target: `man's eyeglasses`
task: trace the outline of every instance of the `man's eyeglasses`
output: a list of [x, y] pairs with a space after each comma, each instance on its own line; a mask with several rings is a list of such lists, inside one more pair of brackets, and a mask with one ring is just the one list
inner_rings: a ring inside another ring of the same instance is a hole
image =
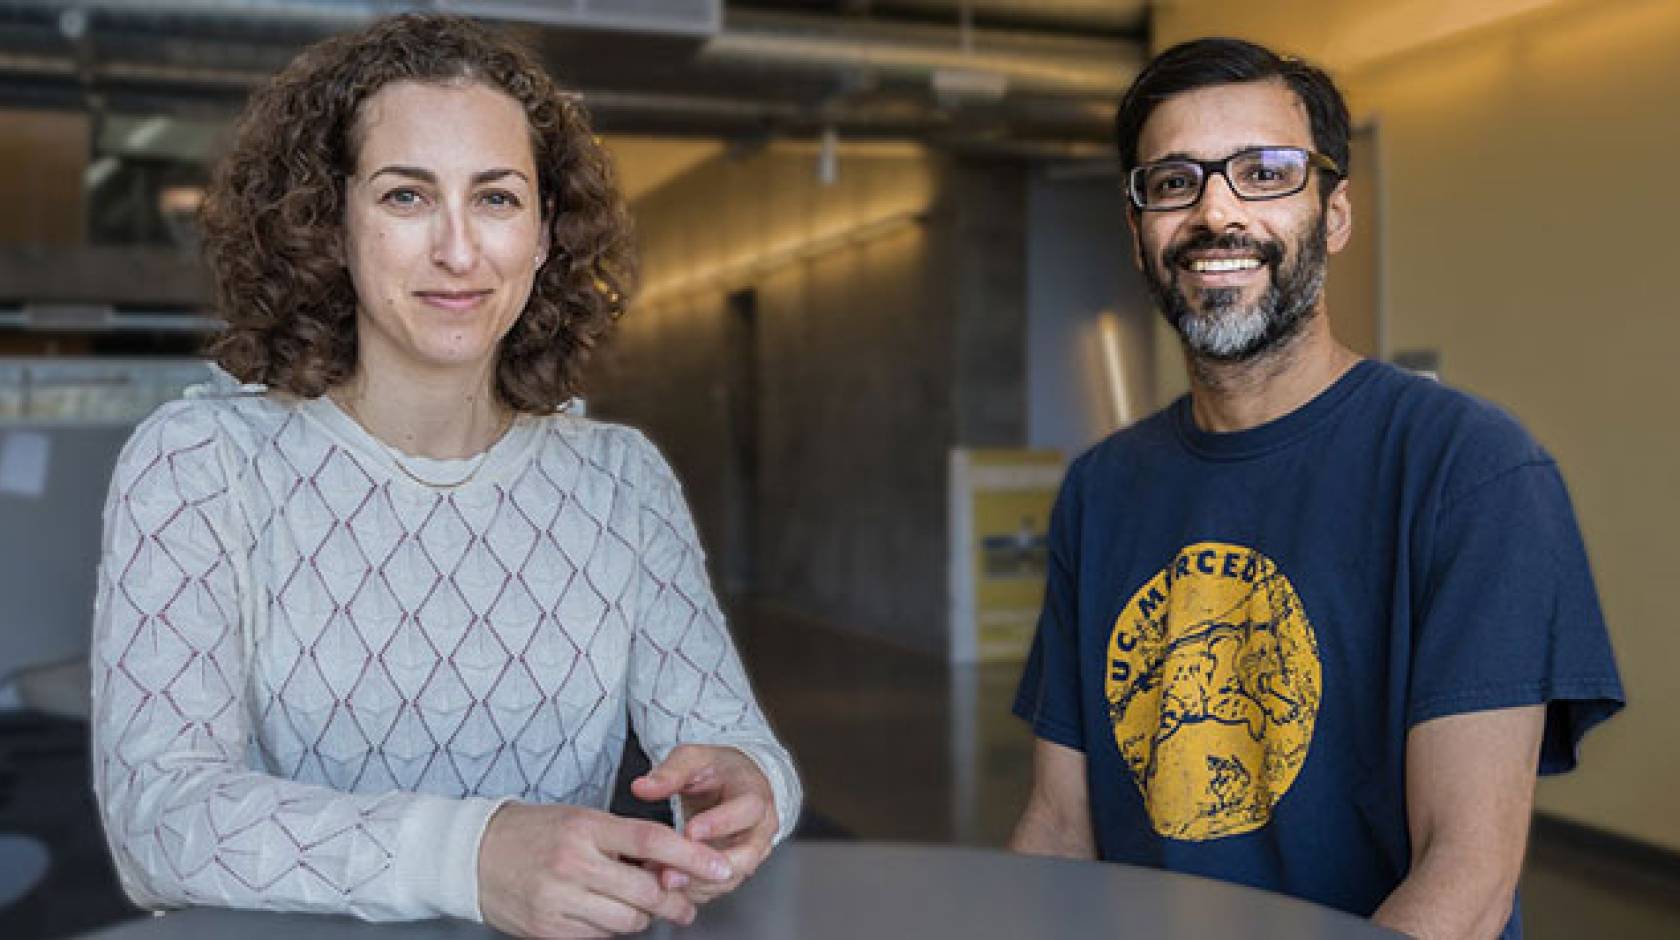
[[1208, 178], [1215, 173], [1224, 176], [1233, 192], [1242, 199], [1252, 201], [1276, 199], [1293, 195], [1305, 189], [1314, 167], [1327, 171], [1339, 179], [1343, 176], [1341, 169], [1331, 158], [1317, 152], [1298, 147], [1261, 147], [1240, 151], [1220, 160], [1167, 159], [1134, 167], [1128, 177], [1128, 191], [1133, 204], [1142, 211], [1163, 211], [1187, 208], [1196, 204], [1203, 195]]

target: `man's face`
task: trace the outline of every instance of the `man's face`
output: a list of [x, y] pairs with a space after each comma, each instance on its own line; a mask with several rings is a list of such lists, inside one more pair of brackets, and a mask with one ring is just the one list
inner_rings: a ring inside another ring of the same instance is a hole
[[[1321, 198], [1322, 180], [1313, 179], [1301, 193], [1273, 200], [1247, 201], [1235, 196], [1223, 174], [1208, 177], [1201, 200], [1186, 209], [1130, 213], [1140, 265], [1160, 309], [1196, 356], [1214, 361], [1239, 362], [1256, 358], [1294, 336], [1318, 308], [1328, 254], [1341, 250], [1350, 235], [1351, 212], [1344, 183], [1337, 183], [1327, 202]], [[1313, 147], [1309, 119], [1297, 96], [1281, 80], [1212, 86], [1174, 96], [1156, 107], [1143, 127], [1138, 146], [1140, 164], [1173, 157], [1216, 161], [1242, 150], [1262, 146]]]

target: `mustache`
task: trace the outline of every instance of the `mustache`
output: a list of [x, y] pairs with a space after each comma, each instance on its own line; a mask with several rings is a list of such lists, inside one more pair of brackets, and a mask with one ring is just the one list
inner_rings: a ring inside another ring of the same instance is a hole
[[1211, 232], [1201, 232], [1169, 250], [1164, 257], [1170, 269], [1182, 267], [1186, 262], [1188, 253], [1209, 250], [1234, 251], [1249, 251], [1258, 255], [1264, 263], [1276, 269], [1281, 263], [1284, 253], [1282, 244], [1275, 241], [1262, 241], [1247, 235], [1230, 233], [1217, 235]]

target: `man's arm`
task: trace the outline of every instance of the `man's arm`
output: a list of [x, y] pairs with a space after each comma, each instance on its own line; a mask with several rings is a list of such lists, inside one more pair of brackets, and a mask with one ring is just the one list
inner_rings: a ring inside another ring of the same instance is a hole
[[1086, 779], [1086, 758], [1082, 752], [1040, 738], [1035, 745], [1033, 786], [1026, 805], [1009, 842], [1010, 850], [1026, 854], [1061, 856], [1084, 859], [1095, 859], [1095, 844], [1091, 826]]
[[1532, 807], [1545, 706], [1535, 705], [1446, 716], [1414, 726], [1407, 737], [1406, 800], [1412, 855], [1410, 874], [1373, 915], [1377, 923], [1425, 940], [1480, 940], [1497, 936], [1510, 915], [1521, 870]]

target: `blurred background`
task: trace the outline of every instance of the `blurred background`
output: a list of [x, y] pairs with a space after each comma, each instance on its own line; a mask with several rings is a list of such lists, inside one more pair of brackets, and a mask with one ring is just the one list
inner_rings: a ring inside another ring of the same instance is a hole
[[1543, 782], [1524, 895], [1531, 936], [1680, 936], [1679, 637], [1668, 602], [1680, 523], [1680, 394], [1672, 382], [1680, 325], [1669, 246], [1680, 218], [1680, 4], [1671, 0], [729, 0], [9, 2], [0, 3], [0, 935], [61, 937], [136, 913], [118, 895], [87, 791], [85, 664], [102, 500], [114, 456], [137, 419], [205, 374], [195, 354], [212, 328], [194, 221], [206, 178], [245, 95], [310, 41], [392, 11], [439, 8], [491, 18], [529, 43], [584, 100], [617, 164], [643, 243], [644, 290], [594, 365], [589, 413], [644, 428], [678, 468], [761, 699], [806, 773], [809, 836], [1002, 845], [1027, 792], [1031, 739], [1007, 710], [1040, 598], [1047, 507], [1068, 458], [1184, 392], [1183, 361], [1133, 269], [1111, 130], [1115, 100], [1150, 53], [1196, 35], [1238, 35], [1319, 61], [1339, 77], [1354, 107], [1355, 242], [1333, 265], [1329, 299], [1339, 334], [1360, 352], [1428, 371], [1513, 410], [1559, 460], [1576, 502], [1632, 705], [1587, 741], [1581, 771]]

